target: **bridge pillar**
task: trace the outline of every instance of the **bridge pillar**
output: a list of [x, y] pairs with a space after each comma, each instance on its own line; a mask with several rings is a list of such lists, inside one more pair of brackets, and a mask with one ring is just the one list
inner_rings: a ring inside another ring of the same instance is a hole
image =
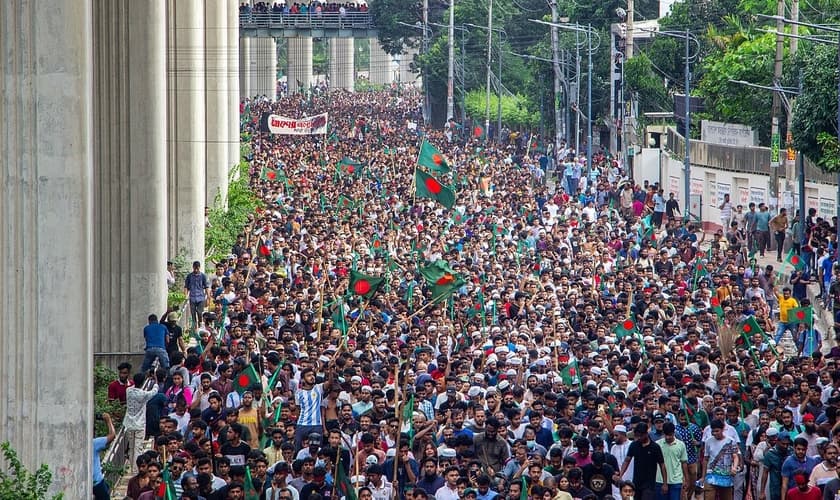
[[308, 90], [312, 82], [312, 37], [288, 38], [288, 69], [287, 74], [288, 94], [294, 94]]
[[92, 277], [97, 271], [93, 265], [93, 187], [92, 114], [93, 96], [92, 5], [88, 0], [69, 0], [46, 5], [20, 0], [0, 1], [0, 65], [2, 96], [0, 103], [0, 239], [0, 265], [10, 279], [0, 299], [3, 333], [0, 337], [0, 377], [3, 381], [3, 395], [0, 400], [0, 439], [10, 441], [24, 465], [33, 472], [43, 463], [49, 467], [53, 480], [52, 493], [63, 492], [65, 498], [91, 498], [91, 473], [93, 413], [92, 360]]
[[204, 261], [204, 246], [205, 228], [204, 221], [206, 173], [205, 169], [206, 161], [205, 38], [205, 13], [203, 0], [169, 0], [167, 4], [168, 40], [168, 159], [169, 253], [173, 256], [183, 252], [188, 261]]
[[226, 4], [227, 26], [227, 43], [225, 47], [224, 56], [227, 62], [228, 92], [227, 96], [228, 100], [228, 152], [229, 156], [227, 164], [228, 169], [239, 163], [240, 152], [239, 147], [239, 132], [240, 128], [239, 111], [240, 96], [239, 33], [239, 19], [238, 8], [234, 5]]
[[251, 97], [256, 96], [265, 96], [274, 101], [276, 97], [277, 51], [275, 39], [261, 37], [249, 39], [250, 47], [249, 68]]
[[377, 38], [369, 38], [370, 53], [369, 56], [369, 79], [372, 84], [385, 85], [390, 84], [393, 80], [393, 75], [391, 69], [392, 61], [392, 57], [384, 51]]
[[355, 85], [354, 42], [354, 38], [331, 38], [330, 43], [329, 69], [330, 85], [331, 89], [340, 89], [353, 91]]
[[250, 86], [250, 44], [251, 38], [243, 37], [239, 39], [238, 56], [239, 74], [238, 72], [239, 90], [239, 98], [243, 99], [252, 97]]
[[400, 55], [399, 66], [399, 79], [401, 83], [409, 83], [416, 82], [418, 78], [418, 74], [411, 70], [411, 66], [414, 60], [414, 57], [418, 54], [418, 50], [415, 48], [410, 48]]
[[227, 52], [228, 36], [228, 19], [227, 10], [234, 10], [227, 0], [205, 0], [205, 42], [204, 51], [205, 55], [206, 115], [206, 206], [213, 207], [217, 196], [222, 204], [227, 197], [228, 179], [230, 138], [229, 113], [231, 109], [228, 95], [229, 73]]
[[166, 5], [158, 0], [134, 0], [130, 2], [114, 2], [110, 0], [93, 0], [93, 87], [96, 98], [93, 104], [93, 168], [94, 174], [93, 221], [93, 265], [95, 270], [92, 288], [94, 347], [98, 361], [113, 366], [127, 357], [110, 353], [142, 353], [143, 340], [141, 333], [149, 313], [162, 313], [166, 305], [166, 280], [162, 273], [167, 261], [167, 138]]

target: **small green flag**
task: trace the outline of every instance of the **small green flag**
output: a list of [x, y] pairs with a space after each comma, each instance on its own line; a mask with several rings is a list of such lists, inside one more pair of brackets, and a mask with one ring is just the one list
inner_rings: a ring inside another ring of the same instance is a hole
[[424, 140], [421, 145], [417, 163], [433, 172], [442, 173], [446, 173], [450, 171], [450, 167], [440, 151], [428, 142], [429, 141]]
[[255, 369], [253, 364], [250, 364], [236, 376], [233, 381], [233, 389], [241, 395], [253, 384], [260, 384], [260, 378]]
[[739, 325], [739, 329], [742, 336], [748, 345], [749, 343], [748, 338], [757, 333], [763, 333], [764, 331], [760, 326], [755, 317], [750, 316]]
[[431, 199], [435, 200], [445, 207], [451, 209], [455, 204], [455, 194], [451, 189], [443, 184], [437, 179], [419, 169], [415, 169], [415, 190], [418, 197]]
[[339, 455], [339, 459], [336, 465], [335, 483], [339, 495], [344, 497], [344, 500], [357, 500], [356, 492], [350, 479], [345, 472], [345, 468]]
[[713, 294], [710, 300], [710, 304], [712, 309], [716, 314], [719, 319], [722, 319], [724, 315], [724, 312], [722, 307], [720, 301], [713, 290]]
[[278, 171], [269, 167], [262, 167], [260, 176], [261, 180], [274, 181], [278, 180], [281, 177]]
[[564, 385], [569, 386], [577, 385], [581, 382], [577, 372], [578, 365], [577, 360], [573, 360], [572, 362], [567, 364], [560, 372], [561, 379]]
[[343, 304], [339, 302], [336, 306], [331, 316], [334, 328], [340, 329], [341, 333], [346, 335], [349, 328], [344, 311]]
[[447, 298], [456, 290], [466, 283], [461, 276], [452, 270], [446, 262], [442, 260], [437, 261], [425, 267], [420, 269], [420, 273], [432, 290], [433, 301], [436, 301]]
[[521, 476], [521, 487], [520, 500], [528, 500], [529, 496], [528, 487], [527, 481], [525, 475]]
[[793, 267], [798, 271], [802, 271], [805, 267], [805, 263], [799, 255], [795, 253], [792, 247], [786, 256], [785, 262]]
[[813, 322], [812, 311], [814, 310], [810, 307], [801, 307], [791, 308], [788, 312], [787, 319], [788, 317], [788, 323], [798, 324], [803, 323], [810, 326]]
[[619, 340], [625, 337], [635, 335], [637, 332], [635, 321], [629, 318], [621, 321], [614, 327], [613, 332]]
[[384, 282], [384, 278], [371, 276], [359, 272], [351, 269], [350, 276], [350, 280], [349, 289], [355, 294], [361, 296], [366, 299], [371, 299]]
[[249, 466], [246, 466], [246, 473], [244, 485], [244, 500], [259, 500], [259, 494], [254, 486]]

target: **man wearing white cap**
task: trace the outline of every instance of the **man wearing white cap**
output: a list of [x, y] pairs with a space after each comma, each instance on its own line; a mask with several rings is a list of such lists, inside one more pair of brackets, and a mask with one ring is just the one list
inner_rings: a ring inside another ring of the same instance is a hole
[[[615, 457], [618, 464], [623, 464], [624, 460], [627, 456], [628, 451], [631, 443], [628, 439], [626, 426], [619, 424], [614, 427], [613, 430], [614, 443], [610, 448], [610, 454]], [[630, 463], [621, 479], [627, 481], [632, 481], [634, 464], [632, 457]]]

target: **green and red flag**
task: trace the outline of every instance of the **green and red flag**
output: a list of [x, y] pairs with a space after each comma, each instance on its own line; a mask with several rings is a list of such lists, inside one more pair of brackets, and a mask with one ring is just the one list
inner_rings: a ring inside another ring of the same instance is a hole
[[425, 139], [421, 145], [417, 162], [421, 166], [438, 173], [446, 173], [450, 171], [448, 163], [440, 151], [427, 141]]
[[278, 170], [268, 167], [264, 166], [261, 170], [260, 176], [261, 180], [274, 181], [279, 180], [281, 176]]
[[698, 412], [694, 406], [684, 395], [680, 395], [681, 403], [687, 419], [689, 422], [693, 422], [700, 426], [702, 421]]
[[799, 323], [803, 323], [807, 325], [812, 325], [813, 321], [812, 307], [801, 307], [791, 308], [788, 312], [788, 323], [798, 324]]
[[433, 263], [420, 269], [420, 273], [428, 284], [432, 292], [432, 300], [435, 301], [448, 298], [454, 291], [463, 286], [465, 282], [461, 276], [450, 268], [447, 262], [443, 260], [438, 260]]
[[358, 161], [352, 159], [348, 157], [343, 157], [338, 164], [338, 168], [341, 173], [347, 175], [360, 176], [364, 169], [364, 164]]
[[455, 194], [451, 189], [434, 177], [418, 168], [415, 168], [415, 184], [416, 196], [435, 200], [445, 207], [451, 209], [455, 204]]
[[719, 319], [722, 319], [724, 315], [724, 311], [721, 305], [719, 298], [716, 296], [713, 290], [713, 294], [710, 300], [711, 309], [713, 310]]
[[631, 318], [627, 318], [622, 320], [614, 327], [613, 332], [619, 340], [625, 337], [635, 335], [637, 332], [636, 322]]
[[346, 335], [349, 328], [346, 317], [344, 311], [343, 303], [339, 303], [335, 307], [331, 316], [333, 327], [339, 329], [343, 335]]
[[175, 500], [176, 496], [174, 484], [171, 477], [168, 464], [164, 468], [161, 477], [162, 481], [159, 484], [155, 493], [155, 498], [159, 500]]
[[244, 486], [244, 500], [259, 500], [259, 494], [256, 489], [254, 485], [249, 466], [246, 466], [246, 472]]
[[785, 263], [790, 265], [799, 272], [805, 268], [805, 263], [803, 259], [791, 249], [787, 254], [785, 261]]
[[236, 375], [233, 380], [233, 389], [241, 395], [252, 385], [261, 383], [261, 379], [255, 369], [253, 364], [249, 364], [247, 367]]
[[570, 362], [563, 367], [560, 371], [560, 375], [564, 385], [569, 386], [578, 385], [580, 384], [580, 380], [578, 372], [578, 364], [576, 359]]
[[456, 225], [458, 225], [467, 222], [469, 219], [466, 215], [459, 212], [455, 212], [452, 219], [452, 223]]
[[473, 129], [472, 134], [474, 138], [480, 139], [484, 139], [485, 137], [485, 131], [483, 127], [479, 125], [477, 125], [473, 127]]
[[350, 280], [349, 289], [355, 294], [367, 299], [371, 299], [384, 282], [384, 278], [367, 275], [351, 269], [350, 276]]
[[757, 321], [754, 316], [750, 316], [738, 325], [739, 337], [736, 341], [736, 345], [745, 344], [748, 348], [751, 344], [750, 337], [755, 334], [764, 332]]
[[357, 500], [357, 496], [352, 483], [345, 470], [345, 466], [343, 465], [339, 453], [339, 459], [336, 464], [335, 475], [335, 484], [340, 497], [344, 497], [344, 500]]
[[351, 209], [355, 207], [355, 202], [351, 199], [341, 194], [338, 199], [337, 207], [340, 209], [345, 209], [343, 208]]

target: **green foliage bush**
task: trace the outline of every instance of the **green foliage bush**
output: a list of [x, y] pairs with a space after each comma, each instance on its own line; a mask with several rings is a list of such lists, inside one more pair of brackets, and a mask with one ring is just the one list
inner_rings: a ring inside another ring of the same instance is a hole
[[6, 467], [0, 467], [0, 500], [44, 500], [48, 499], [57, 500], [64, 498], [62, 494], [49, 496], [47, 492], [52, 482], [52, 474], [47, 465], [42, 464], [35, 473], [29, 473], [19, 459], [17, 453], [11, 446], [9, 442], [3, 442], [0, 447], [6, 463]]
[[[124, 414], [124, 406], [118, 401], [108, 401], [108, 386], [110, 382], [117, 379], [118, 374], [113, 370], [104, 365], [97, 364], [94, 369], [94, 410], [96, 414], [109, 413], [112, 417], [116, 431], [121, 425]], [[99, 437], [107, 435], [108, 430], [106, 424], [100, 419], [96, 419], [94, 426], [94, 436]]]

